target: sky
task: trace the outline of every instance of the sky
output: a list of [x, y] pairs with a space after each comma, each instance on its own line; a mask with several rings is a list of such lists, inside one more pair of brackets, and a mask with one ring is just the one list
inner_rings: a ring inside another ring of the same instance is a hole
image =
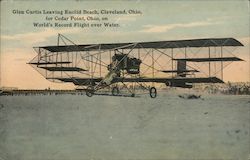
[[[52, 0], [38, 1], [28, 0], [24, 1], [4, 0], [0, 2], [1, 6], [1, 52], [0, 56], [1, 72], [0, 87], [16, 87], [24, 89], [42, 89], [50, 87], [54, 89], [75, 88], [70, 84], [61, 84], [49, 82], [30, 66], [26, 63], [36, 56], [36, 52], [33, 49], [34, 46], [56, 45], [58, 32], [65, 35], [78, 44], [112, 43], [127, 42], [134, 42], [189, 39], [204, 38], [214, 38], [233, 37], [240, 41], [244, 46], [237, 49], [234, 54], [246, 61], [242, 62], [234, 62], [224, 70], [224, 81], [243, 82], [250, 82], [250, 53], [249, 44], [250, 36], [249, 29], [250, 17], [249, 0], [231, 0], [227, 1], [221, 0], [208, 1], [196, 0], [181, 0], [151, 1], [147, 0], [143, 1], [107, 1], [86, 1], [82, 0], [74, 1], [60, 1]], [[27, 11], [46, 10], [51, 11], [58, 10], [139, 10], [143, 14], [109, 15], [101, 15], [101, 17], [107, 17], [110, 22], [118, 23], [121, 27], [115, 27], [107, 28], [103, 27], [99, 28], [71, 28], [45, 27], [37, 28], [33, 26], [33, 22], [49, 22], [45, 20], [46, 15], [40, 14], [14, 14], [12, 10]]]

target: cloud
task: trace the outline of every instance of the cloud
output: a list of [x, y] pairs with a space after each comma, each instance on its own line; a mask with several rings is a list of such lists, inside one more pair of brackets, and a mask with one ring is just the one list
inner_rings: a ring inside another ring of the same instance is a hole
[[179, 23], [163, 25], [145, 25], [143, 30], [141, 32], [151, 33], [154, 32], [154, 33], [159, 32], [157, 33], [164, 32], [168, 32], [170, 30], [178, 28], [189, 28], [203, 26], [205, 26], [217, 24], [220, 22], [214, 22], [210, 20], [206, 20], [208, 21], [200, 21], [188, 23]]
[[30, 32], [21, 34], [9, 35], [2, 35], [1, 38], [3, 40], [7, 40], [18, 41], [27, 43], [32, 44], [40, 42], [44, 42], [45, 41], [50, 37], [57, 35], [59, 33], [74, 33], [78, 31], [78, 29], [64, 29], [58, 30], [51, 28], [47, 28], [39, 32]]

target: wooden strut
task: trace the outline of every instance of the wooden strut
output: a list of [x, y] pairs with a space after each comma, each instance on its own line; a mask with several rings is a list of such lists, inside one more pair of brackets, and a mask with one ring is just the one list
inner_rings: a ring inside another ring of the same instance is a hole
[[[101, 61], [102, 63], [101, 59], [101, 55], [100, 51], [101, 49], [101, 45], [99, 45], [99, 49], [98, 52], [100, 54], [96, 57], [99, 58], [99, 64], [100, 62], [99, 69], [99, 73], [100, 71], [99, 75], [101, 78]], [[98, 62], [98, 59], [97, 60]]]
[[[173, 71], [173, 58], [174, 60], [173, 53], [173, 48], [171, 48], [171, 58], [172, 56], [171, 64], [171, 68]], [[175, 76], [173, 74], [175, 73], [172, 73], [172, 78]]]
[[[154, 57], [153, 48], [152, 51], [152, 77], [154, 78], [155, 77], [154, 66]], [[153, 81], [152, 86], [154, 86], [154, 82]]]
[[[210, 78], [211, 75], [211, 64], [209, 60], [209, 76]], [[208, 47], [209, 54], [208, 52], [209, 56], [209, 59], [211, 58], [210, 51], [210, 47]]]
[[[223, 61], [221, 61], [221, 78], [223, 81]], [[223, 56], [223, 48], [221, 46], [221, 59]]]
[[[92, 62], [91, 64], [91, 77], [93, 80], [94, 72], [93, 64]], [[91, 61], [93, 62], [93, 56], [91, 54]]]

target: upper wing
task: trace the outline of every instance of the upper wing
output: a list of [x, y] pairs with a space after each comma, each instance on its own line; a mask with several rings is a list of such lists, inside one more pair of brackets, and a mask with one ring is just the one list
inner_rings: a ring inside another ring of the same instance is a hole
[[158, 49], [175, 48], [196, 47], [210, 47], [215, 46], [213, 47], [220, 46], [242, 46], [244, 45], [237, 40], [233, 38], [210, 38], [206, 39], [195, 39], [185, 40], [165, 41], [145, 42], [122, 43], [118, 43], [100, 44], [94, 44], [74, 45], [54, 46], [47, 46], [39, 47], [47, 50], [51, 52], [66, 52], [85, 51], [106, 50], [112, 50], [118, 48], [124, 48], [122, 49], [131, 48], [132, 45], [134, 49], [135, 48], [153, 48]]

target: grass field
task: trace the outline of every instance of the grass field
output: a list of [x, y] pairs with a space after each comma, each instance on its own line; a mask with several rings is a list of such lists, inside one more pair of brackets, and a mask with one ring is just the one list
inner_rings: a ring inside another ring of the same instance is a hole
[[0, 159], [7, 160], [59, 160], [112, 159], [116, 160], [121, 159], [139, 160], [150, 159], [238, 159], [242, 160], [250, 158], [250, 96], [210, 95], [204, 94], [198, 99], [187, 99], [178, 97], [179, 93], [175, 93], [166, 92], [160, 94], [157, 98], [152, 99], [147, 95], [136, 98], [101, 96], [94, 96], [90, 98], [84, 95], [20, 96], [0, 96]]

